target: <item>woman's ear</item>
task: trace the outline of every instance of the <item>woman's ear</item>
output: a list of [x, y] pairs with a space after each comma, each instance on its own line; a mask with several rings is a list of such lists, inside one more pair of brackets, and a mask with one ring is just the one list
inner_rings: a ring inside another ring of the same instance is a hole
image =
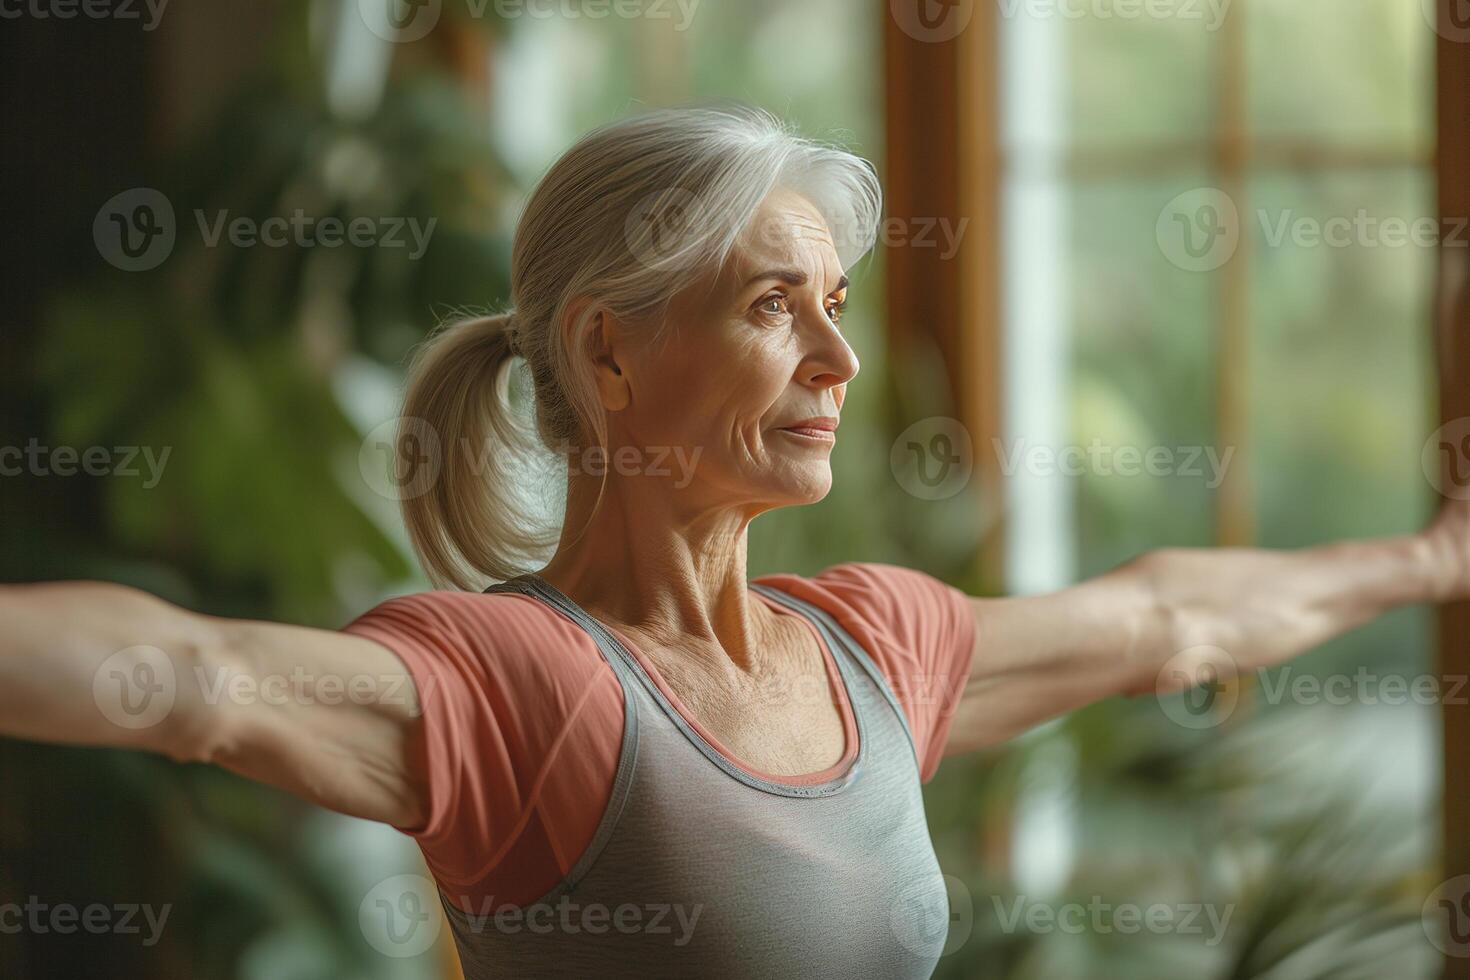
[[606, 411], [619, 411], [626, 408], [631, 399], [631, 392], [621, 359], [627, 350], [626, 331], [623, 324], [604, 307], [594, 306], [589, 299], [577, 299], [569, 305], [567, 317], [568, 327], [571, 332], [569, 350], [588, 357], [593, 367], [601, 403]]

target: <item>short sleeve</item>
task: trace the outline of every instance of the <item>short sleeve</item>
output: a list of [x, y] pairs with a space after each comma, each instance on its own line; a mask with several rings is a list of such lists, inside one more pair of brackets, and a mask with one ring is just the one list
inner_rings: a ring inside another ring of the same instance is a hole
[[557, 883], [591, 840], [609, 796], [617, 764], [623, 720], [622, 690], [588, 636], [524, 596], [445, 592], [421, 593], [387, 600], [343, 627], [343, 631], [379, 642], [404, 662], [417, 690], [421, 721], [411, 745], [412, 762], [424, 776], [427, 814], [421, 826], [396, 828], [416, 839], [431, 871], [446, 893], [472, 901], [491, 893], [500, 901], [528, 902]]
[[849, 562], [830, 566], [811, 578], [788, 575], [765, 576], [760, 579], [815, 603], [833, 615], [882, 671], [908, 721], [923, 782], [932, 778], [940, 763], [953, 716], [964, 690], [974, 652], [976, 624], [970, 597], [963, 591], [921, 571], [885, 563]]

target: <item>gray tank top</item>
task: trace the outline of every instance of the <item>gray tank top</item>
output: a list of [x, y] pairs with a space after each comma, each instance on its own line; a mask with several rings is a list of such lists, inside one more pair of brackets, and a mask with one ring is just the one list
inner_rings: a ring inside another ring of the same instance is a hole
[[737, 767], [700, 736], [666, 698], [640, 664], [607, 629], [551, 584], [527, 573], [485, 591], [518, 592], [542, 601], [590, 634], [621, 684], [625, 710], [620, 755], [609, 804], [590, 844], [564, 879], [535, 903], [517, 908], [494, 901], [470, 914], [442, 898], [467, 979], [549, 977], [680, 978], [794, 978], [824, 980], [928, 978], [944, 947], [949, 919], [948, 897], [926, 825], [917, 761], [905, 716], [872, 660], [828, 612], [771, 586], [751, 583], [752, 588], [811, 620], [832, 651], [854, 712], [860, 747], [852, 766], [827, 783], [798, 786], [764, 780]]

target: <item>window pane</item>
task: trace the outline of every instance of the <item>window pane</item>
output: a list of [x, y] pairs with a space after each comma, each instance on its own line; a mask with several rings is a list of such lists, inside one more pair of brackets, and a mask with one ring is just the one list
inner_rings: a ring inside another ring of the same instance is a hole
[[1256, 138], [1307, 137], [1378, 148], [1423, 148], [1433, 144], [1433, 32], [1418, 0], [1237, 0], [1233, 16], [1244, 17], [1248, 40], [1249, 110]]
[[[1411, 242], [1416, 227], [1428, 242], [1437, 231], [1432, 178], [1421, 171], [1407, 170], [1383, 173], [1260, 177], [1251, 188], [1252, 296], [1250, 378], [1252, 474], [1260, 542], [1266, 546], [1295, 547], [1332, 539], [1409, 532], [1421, 526], [1433, 497], [1419, 463], [1422, 448], [1434, 426], [1434, 377], [1429, 324], [1434, 250]], [[1320, 652], [1345, 664], [1427, 661], [1424, 616], [1412, 614], [1380, 621]]]
[[[1167, 181], [1121, 181], [1076, 185], [1071, 194], [1073, 349], [1071, 412], [1076, 445], [1095, 451], [1078, 483], [1079, 573], [1091, 576], [1149, 548], [1167, 545], [1207, 545], [1212, 541], [1215, 456], [1213, 339], [1216, 278], [1183, 270], [1168, 261], [1156, 238], [1158, 215], [1170, 198], [1205, 183], [1204, 175], [1189, 175]], [[1129, 453], [1152, 454], [1153, 463], [1141, 463]]]
[[[1132, 147], [1140, 141], [1176, 144], [1204, 139], [1214, 126], [1215, 78], [1220, 37], [1219, 26], [1207, 3], [1176, 3], [1173, 16], [1152, 18], [1137, 14], [1148, 5], [1102, 2], [1083, 4], [1021, 3], [1019, 10], [1051, 11], [1066, 51], [1069, 128], [1068, 142], [1083, 147]], [[1076, 12], [1064, 15], [1058, 11], [1069, 8]]]

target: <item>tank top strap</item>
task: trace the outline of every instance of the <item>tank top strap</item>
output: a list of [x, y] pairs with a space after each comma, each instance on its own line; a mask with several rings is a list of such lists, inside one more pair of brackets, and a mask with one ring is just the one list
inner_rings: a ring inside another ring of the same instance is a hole
[[617, 763], [610, 799], [592, 840], [574, 866], [550, 894], [554, 896], [575, 885], [588, 871], [615, 831], [629, 798], [638, 761], [640, 738], [638, 685], [628, 668], [612, 650], [616, 645], [600, 624], [550, 589], [538, 587], [538, 580], [529, 572], [483, 589], [484, 594], [508, 593], [520, 594], [549, 605], [572, 622], [590, 633], [599, 651], [612, 670], [623, 692], [624, 718]]
[[[820, 795], [835, 790], [857, 773], [867, 749], [863, 733], [871, 727], [873, 704], [865, 689], [876, 691], [885, 711], [890, 711], [916, 759], [917, 750], [907, 716], [885, 676], [858, 642], [827, 610], [774, 586], [751, 582], [749, 587], [809, 621], [817, 630], [836, 659], [839, 674], [843, 676], [859, 733], [860, 757], [846, 778], [821, 787], [800, 787], [769, 783], [741, 772], [697, 735], [683, 716], [666, 701], [654, 682], [607, 629], [572, 600], [533, 573], [525, 573], [482, 590], [488, 594], [503, 592], [517, 593], [542, 601], [587, 632], [616, 676], [625, 695], [624, 749], [634, 749], [637, 741], [638, 714], [635, 703], [643, 700], [656, 714], [665, 714], [703, 754], [741, 780], [784, 795]], [[624, 761], [629, 761], [634, 752], [624, 751]], [[857, 684], [858, 675], [868, 684]], [[627, 775], [620, 771], [619, 782]]]
[[482, 590], [486, 593], [505, 592], [518, 593], [540, 601], [559, 613], [588, 634], [604, 659], [612, 669], [629, 700], [633, 700], [633, 691], [641, 697], [647, 685], [642, 674], [625, 651], [622, 643], [598, 620], [587, 612], [573, 600], [533, 573], [525, 573]]
[[811, 621], [826, 639], [835, 656], [846, 659], [847, 664], [854, 664], [862, 670], [896, 716], [911, 746], [914, 742], [907, 716], [883, 674], [860, 644], [840, 624], [829, 612], [814, 604], [768, 584], [751, 582], [750, 587]]

